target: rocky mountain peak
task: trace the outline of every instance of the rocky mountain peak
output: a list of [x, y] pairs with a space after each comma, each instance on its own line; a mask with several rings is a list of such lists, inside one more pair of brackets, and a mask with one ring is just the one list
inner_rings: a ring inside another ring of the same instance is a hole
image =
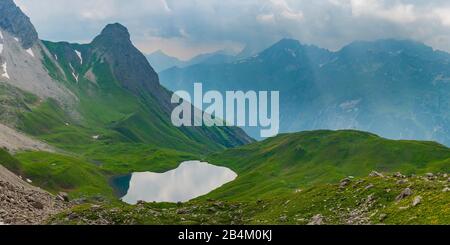
[[115, 24], [109, 24], [102, 30], [101, 34], [96, 37], [93, 42], [94, 45], [109, 46], [113, 46], [119, 44], [126, 44], [131, 45], [130, 35], [127, 28], [124, 26], [118, 23], [113, 23]]
[[91, 46], [97, 57], [104, 57], [109, 64], [117, 80], [126, 88], [137, 94], [143, 89], [148, 91], [155, 95], [159, 92], [159, 77], [150, 65], [145, 57], [133, 44], [130, 39], [130, 35], [126, 27], [118, 23], [108, 24], [96, 38], [92, 41]]
[[320, 63], [326, 62], [330, 57], [331, 53], [327, 50], [318, 47], [313, 45], [307, 45], [303, 44], [299, 41], [294, 39], [284, 38], [286, 39], [282, 39], [270, 47], [260, 53], [259, 58], [262, 58], [266, 61], [273, 64], [278, 66], [282, 66], [291, 65], [291, 67], [296, 66], [301, 63], [305, 64], [309, 62], [316, 61]]
[[297, 48], [302, 46], [302, 44], [297, 40], [289, 38], [284, 38], [282, 39], [273, 46], [277, 46], [288, 47], [294, 48]]
[[2, 13], [0, 16], [0, 28], [18, 38], [22, 44], [23, 48], [27, 49], [33, 46], [38, 40], [38, 35], [28, 16], [25, 15], [21, 10], [14, 2], [13, 0], [0, 0], [0, 13]]

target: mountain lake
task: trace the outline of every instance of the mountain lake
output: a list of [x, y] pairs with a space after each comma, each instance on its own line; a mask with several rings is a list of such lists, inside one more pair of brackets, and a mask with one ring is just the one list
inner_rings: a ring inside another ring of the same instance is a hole
[[122, 201], [131, 204], [135, 204], [139, 201], [152, 202], [185, 202], [193, 199], [197, 197], [205, 195], [221, 186], [234, 180], [238, 175], [228, 168], [216, 166], [205, 162], [195, 161], [187, 161], [180, 164], [178, 168], [164, 173], [142, 172], [138, 172], [123, 176], [113, 178], [112, 184], [118, 196], [120, 196]]

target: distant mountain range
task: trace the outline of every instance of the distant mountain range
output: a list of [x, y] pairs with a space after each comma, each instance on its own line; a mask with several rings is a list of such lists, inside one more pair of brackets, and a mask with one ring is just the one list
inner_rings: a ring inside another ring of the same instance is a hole
[[[205, 90], [280, 90], [281, 132], [287, 132], [320, 129], [357, 129], [376, 133], [382, 136], [394, 139], [410, 139], [433, 140], [450, 145], [450, 54], [435, 50], [421, 43], [408, 40], [381, 40], [370, 42], [354, 42], [335, 52], [310, 45], [303, 45], [298, 40], [284, 39], [254, 56], [229, 63], [213, 64], [200, 64], [183, 68], [172, 68], [159, 73], [162, 84], [172, 90], [183, 90], [192, 91], [194, 82], [202, 82]], [[245, 128], [252, 136], [258, 137], [257, 128]]]
[[175, 57], [172, 57], [166, 54], [163, 51], [159, 50], [155, 52], [146, 56], [149, 62], [155, 70], [156, 72], [160, 72], [173, 67], [177, 67], [181, 68], [202, 63], [205, 64], [215, 64], [228, 63], [233, 61], [237, 59], [237, 56], [229, 54], [225, 51], [219, 51], [211, 53], [202, 54], [198, 55], [187, 61], [183, 61]]

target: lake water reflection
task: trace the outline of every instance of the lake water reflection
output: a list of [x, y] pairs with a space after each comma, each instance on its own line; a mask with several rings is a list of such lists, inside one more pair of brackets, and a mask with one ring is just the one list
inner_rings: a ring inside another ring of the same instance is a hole
[[146, 172], [134, 173], [130, 176], [125, 176], [114, 181], [115, 188], [125, 194], [122, 198], [123, 201], [130, 204], [135, 204], [140, 200], [148, 202], [185, 202], [208, 193], [235, 179], [238, 175], [228, 168], [215, 166], [208, 163], [197, 161], [188, 161], [182, 163], [178, 168], [164, 173], [158, 173]]

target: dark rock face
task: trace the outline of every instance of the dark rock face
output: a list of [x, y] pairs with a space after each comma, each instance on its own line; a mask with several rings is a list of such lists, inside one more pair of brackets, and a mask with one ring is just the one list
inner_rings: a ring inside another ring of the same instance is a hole
[[130, 39], [130, 35], [126, 27], [117, 23], [107, 25], [103, 30], [100, 35], [95, 38], [91, 44], [97, 57], [104, 57], [111, 66], [113, 72], [117, 80], [122, 83], [122, 86], [136, 94], [138, 94], [144, 89], [154, 95], [159, 91], [159, 79], [157, 74], [150, 65], [143, 54], [138, 49], [134, 47]]
[[33, 46], [38, 40], [38, 35], [35, 29], [30, 20], [15, 4], [13, 0], [0, 0], [0, 28], [10, 33], [16, 37], [19, 38], [23, 48], [27, 49]]

